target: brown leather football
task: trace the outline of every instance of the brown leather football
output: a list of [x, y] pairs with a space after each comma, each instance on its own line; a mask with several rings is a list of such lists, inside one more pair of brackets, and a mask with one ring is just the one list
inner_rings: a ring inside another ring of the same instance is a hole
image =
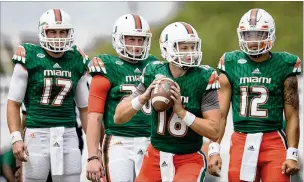
[[168, 78], [166, 78], [162, 80], [161, 81], [158, 85], [157, 83], [155, 87], [151, 92], [151, 95], [152, 105], [156, 111], [161, 112], [165, 111], [169, 109], [173, 106], [174, 102], [170, 96], [171, 96], [170, 87], [176, 83], [172, 80]]

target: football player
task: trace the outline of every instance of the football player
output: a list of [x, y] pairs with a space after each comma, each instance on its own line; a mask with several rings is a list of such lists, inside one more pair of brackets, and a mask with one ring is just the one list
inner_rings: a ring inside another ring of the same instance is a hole
[[[24, 161], [24, 181], [46, 181], [50, 170], [52, 171], [52, 177], [53, 181], [80, 181], [81, 165], [81, 155], [78, 146], [78, 140], [75, 128], [76, 119], [75, 108], [75, 102], [79, 109], [81, 121], [85, 131], [87, 115], [87, 100], [88, 92], [85, 75], [89, 61], [88, 56], [83, 53], [77, 46], [73, 45], [74, 37], [74, 31], [70, 16], [64, 11], [60, 9], [52, 9], [45, 12], [40, 18], [38, 29], [38, 33], [40, 45], [28, 44], [26, 43], [19, 46], [12, 59], [15, 64], [10, 86], [7, 108], [8, 116], [8, 125], [11, 135], [14, 155], [20, 160]], [[23, 101], [27, 110], [26, 123], [26, 127], [24, 142], [21, 136], [20, 106]]]
[[[221, 121], [221, 133], [218, 143], [214, 142], [209, 145], [210, 167], [210, 173], [218, 176], [220, 167], [219, 144], [224, 134], [227, 116], [231, 102], [232, 104], [234, 132], [231, 137], [230, 159], [228, 175], [229, 181], [263, 181], [270, 182], [275, 181], [286, 182], [290, 182], [290, 175], [295, 174], [298, 170], [297, 160], [299, 136], [299, 106], [298, 83], [296, 75], [301, 74], [301, 61], [298, 56], [284, 52], [269, 52], [275, 43], [275, 35], [276, 29], [274, 20], [270, 14], [262, 9], [251, 9], [242, 16], [237, 31], [241, 51], [226, 52], [221, 58], [219, 63], [218, 68], [221, 73], [219, 77], [221, 88], [219, 91], [219, 99], [222, 116]], [[283, 129], [283, 110], [286, 118], [286, 134]]]
[[151, 91], [160, 80], [165, 79], [172, 79], [176, 84], [176, 86], [171, 86], [170, 91], [174, 103], [173, 107], [168, 110], [163, 112], [158, 112], [152, 109], [152, 124], [151, 143], [147, 150], [140, 173], [136, 180], [138, 182], [184, 181], [191, 182], [204, 180], [207, 162], [205, 155], [201, 150], [202, 142], [202, 135], [216, 141], [218, 136], [220, 113], [218, 101], [217, 91], [219, 84], [216, 71], [212, 68], [204, 65], [200, 66], [202, 57], [201, 46], [201, 41], [195, 29], [187, 23], [181, 22], [176, 22], [167, 26], [162, 32], [160, 38], [160, 45], [162, 56], [169, 62], [163, 63], [158, 62], [147, 65], [142, 75], [141, 81], [133, 95], [124, 100], [117, 106], [114, 118], [116, 123], [123, 123], [129, 121], [149, 100], [151, 96]]
[[[87, 178], [90, 180], [99, 180], [101, 176], [101, 164], [98, 157], [98, 143], [103, 141], [102, 154], [103, 152], [103, 163], [105, 175], [104, 181], [134, 181], [135, 177], [139, 172], [146, 149], [149, 143], [150, 130], [151, 107], [149, 102], [142, 108], [140, 112], [130, 120], [130, 122], [123, 125], [118, 125], [113, 122], [115, 109], [119, 102], [127, 95], [135, 91], [144, 67], [149, 63], [157, 60], [155, 56], [150, 56], [149, 52], [152, 36], [148, 22], [141, 16], [134, 14], [127, 14], [118, 18], [113, 27], [112, 38], [112, 44], [117, 53], [117, 56], [104, 54], [98, 55], [91, 60], [89, 67], [90, 73], [93, 77], [90, 85], [89, 102], [88, 128], [87, 133], [88, 155]], [[101, 126], [105, 127], [105, 134], [104, 139], [99, 140], [102, 133]]]

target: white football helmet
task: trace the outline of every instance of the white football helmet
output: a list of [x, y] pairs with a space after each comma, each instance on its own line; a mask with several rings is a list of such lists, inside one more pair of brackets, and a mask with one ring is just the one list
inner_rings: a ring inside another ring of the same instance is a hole
[[237, 31], [239, 42], [240, 49], [244, 52], [249, 55], [260, 55], [265, 53], [270, 50], [273, 46], [275, 41], [275, 23], [273, 17], [269, 13], [262, 9], [251, 9], [243, 15], [240, 21], [238, 26]]
[[[142, 17], [138, 15], [132, 14], [128, 14], [121, 16], [115, 23], [113, 27], [112, 36], [112, 44], [118, 55], [129, 59], [133, 61], [143, 60], [147, 58], [149, 56], [149, 52], [151, 43], [151, 38], [152, 36], [148, 22]], [[126, 45], [125, 40], [125, 36], [137, 36], [144, 37], [144, 42], [142, 46]], [[136, 47], [141, 48], [142, 50], [140, 54], [141, 55], [135, 55], [134, 52], [130, 51], [127, 49], [128, 47], [132, 49]]]
[[[63, 52], [69, 50], [73, 44], [74, 40], [74, 29], [72, 24], [70, 15], [64, 11], [60, 9], [53, 9], [46, 11], [40, 18], [38, 29], [38, 35], [41, 47], [42, 47], [47, 50], [53, 52]], [[46, 34], [46, 31], [50, 29], [65, 29], [69, 32], [68, 33], [66, 38], [48, 38]]]
[[[182, 22], [176, 22], [167, 26], [162, 32], [160, 38], [160, 45], [161, 53], [162, 57], [166, 59], [167, 61], [176, 65], [180, 67], [196, 67], [200, 65], [202, 58], [201, 44], [201, 40], [198, 35], [195, 29], [189, 24]], [[179, 43], [195, 43], [195, 50], [192, 52], [180, 52], [179, 49]], [[190, 56], [191, 60], [189, 61], [185, 61], [184, 59], [186, 56]]]

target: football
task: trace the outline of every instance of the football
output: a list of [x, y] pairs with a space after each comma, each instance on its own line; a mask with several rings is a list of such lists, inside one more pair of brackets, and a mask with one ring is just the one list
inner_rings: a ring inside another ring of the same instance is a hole
[[171, 96], [170, 87], [176, 83], [172, 80], [168, 78], [164, 78], [166, 79], [161, 80], [161, 82], [155, 85], [155, 88], [151, 91], [151, 95], [152, 105], [154, 109], [158, 112], [162, 112], [167, 110], [171, 108], [172, 107], [174, 102], [170, 96]]

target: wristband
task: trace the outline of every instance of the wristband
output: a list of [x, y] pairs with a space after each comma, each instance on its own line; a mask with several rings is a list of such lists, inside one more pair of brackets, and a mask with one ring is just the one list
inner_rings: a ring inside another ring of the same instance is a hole
[[187, 126], [191, 126], [195, 120], [196, 116], [190, 112], [188, 111], [186, 111], [186, 115], [185, 116], [182, 120], [182, 122], [184, 122]]
[[209, 144], [208, 149], [208, 155], [209, 157], [213, 155], [220, 154], [220, 144], [216, 142], [213, 142]]
[[90, 160], [95, 160], [95, 159], [99, 160], [98, 156], [92, 156], [88, 158], [87, 161], [88, 162], [92, 161]]
[[291, 147], [287, 149], [287, 152], [286, 159], [289, 159], [293, 160], [298, 161], [298, 149], [296, 148]]
[[15, 142], [19, 141], [23, 141], [21, 134], [19, 131], [15, 131], [10, 134], [11, 138], [11, 142], [12, 146]]
[[134, 110], [135, 109], [137, 111], [142, 110], [140, 109], [144, 106], [139, 102], [139, 96], [138, 96], [134, 98], [133, 98], [131, 102], [131, 104]]

